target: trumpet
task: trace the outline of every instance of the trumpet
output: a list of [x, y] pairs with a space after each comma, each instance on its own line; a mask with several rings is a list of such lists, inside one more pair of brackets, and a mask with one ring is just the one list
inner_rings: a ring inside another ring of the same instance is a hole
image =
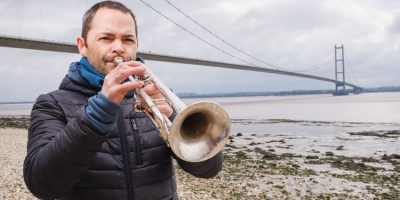
[[[158, 129], [162, 138], [165, 142], [172, 150], [177, 157], [189, 162], [200, 162], [209, 159], [217, 154], [227, 144], [231, 130], [231, 126], [230, 119], [226, 111], [221, 106], [216, 103], [208, 101], [197, 102], [188, 106], [181, 100], [146, 67], [146, 74], [139, 77], [146, 84], [153, 83], [155, 87], [159, 89], [162, 94], [173, 109], [176, 115], [172, 123], [165, 114], [162, 114], [152, 98], [148, 96], [146, 92], [141, 88], [134, 91], [140, 105], [135, 104], [136, 110], [139, 106], [145, 112]], [[118, 64], [124, 61], [122, 57], [116, 56], [113, 63]], [[131, 75], [128, 79], [133, 82], [137, 80]]]

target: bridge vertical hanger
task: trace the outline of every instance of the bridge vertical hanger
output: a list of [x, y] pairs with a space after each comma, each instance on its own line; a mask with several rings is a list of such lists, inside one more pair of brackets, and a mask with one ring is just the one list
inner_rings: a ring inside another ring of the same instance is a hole
[[335, 44], [335, 78], [336, 82], [335, 87], [335, 91], [333, 95], [348, 95], [348, 92], [346, 92], [345, 83], [345, 73], [344, 54], [344, 49], [343, 44], [340, 46], [336, 46]]

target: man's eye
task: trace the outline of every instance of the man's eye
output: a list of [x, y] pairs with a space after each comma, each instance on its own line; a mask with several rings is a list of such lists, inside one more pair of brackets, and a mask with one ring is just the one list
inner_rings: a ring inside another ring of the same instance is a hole
[[136, 42], [132, 39], [125, 39], [125, 42], [131, 43], [135, 43]]
[[98, 40], [109, 41], [110, 39], [111, 38], [104, 37], [103, 37]]

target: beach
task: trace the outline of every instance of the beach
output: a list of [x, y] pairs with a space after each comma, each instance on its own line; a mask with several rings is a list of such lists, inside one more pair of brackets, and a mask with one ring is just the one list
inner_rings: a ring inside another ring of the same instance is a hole
[[26, 187], [23, 178], [23, 162], [26, 152], [27, 130], [19, 128], [0, 128], [0, 183], [0, 199], [8, 200], [9, 199], [36, 199], [30, 193]]
[[[178, 192], [181, 199], [397, 199], [400, 195], [400, 156], [398, 149], [400, 142], [399, 124], [393, 123], [358, 123], [336, 122], [280, 120], [259, 120], [237, 119], [232, 121], [234, 128], [228, 144], [223, 150], [225, 156], [223, 170], [215, 177], [211, 179], [198, 179], [184, 172], [176, 164], [177, 184]], [[2, 118], [0, 125], [0, 150], [1, 154], [0, 183], [0, 199], [35, 199], [28, 191], [23, 181], [22, 172], [23, 159], [26, 153], [27, 129], [27, 118]], [[289, 131], [281, 132], [279, 127], [291, 127], [297, 130], [308, 129], [307, 133]], [[330, 127], [344, 132], [340, 133], [329, 134]], [[328, 133], [319, 133], [319, 130], [328, 130]]]

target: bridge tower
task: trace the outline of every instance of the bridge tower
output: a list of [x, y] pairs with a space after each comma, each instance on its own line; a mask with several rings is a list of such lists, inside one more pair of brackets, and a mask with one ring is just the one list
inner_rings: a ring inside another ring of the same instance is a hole
[[344, 54], [344, 49], [343, 44], [340, 46], [336, 46], [335, 44], [335, 81], [336, 79], [335, 91], [333, 95], [337, 96], [338, 95], [348, 95], [348, 92], [346, 92], [345, 81], [345, 73]]

